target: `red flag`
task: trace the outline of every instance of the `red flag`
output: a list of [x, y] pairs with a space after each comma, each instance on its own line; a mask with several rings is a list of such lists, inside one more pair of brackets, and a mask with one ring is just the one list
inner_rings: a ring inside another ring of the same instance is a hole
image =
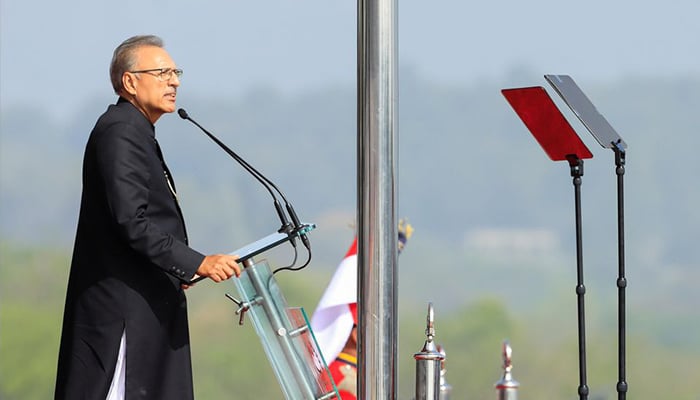
[[338, 266], [330, 282], [320, 300], [311, 320], [311, 326], [322, 354], [327, 363], [332, 362], [342, 350], [357, 320], [356, 310], [357, 294], [357, 238], [355, 238], [342, 261]]
[[[342, 350], [352, 330], [353, 326], [357, 324], [357, 237], [355, 237], [345, 256], [337, 268], [320, 300], [311, 320], [311, 327], [325, 361], [329, 364], [334, 360]], [[414, 228], [404, 218], [398, 222], [398, 253], [402, 251], [405, 244], [412, 234]]]

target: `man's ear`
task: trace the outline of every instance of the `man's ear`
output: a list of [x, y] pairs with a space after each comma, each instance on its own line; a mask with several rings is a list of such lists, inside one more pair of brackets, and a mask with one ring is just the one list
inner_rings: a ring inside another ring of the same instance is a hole
[[133, 96], [136, 94], [137, 80], [136, 75], [129, 73], [124, 73], [122, 76], [122, 84], [126, 92]]

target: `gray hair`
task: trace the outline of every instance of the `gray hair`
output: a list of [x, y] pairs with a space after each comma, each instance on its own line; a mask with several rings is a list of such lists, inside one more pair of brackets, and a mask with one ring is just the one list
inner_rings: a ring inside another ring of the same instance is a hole
[[123, 74], [131, 70], [135, 67], [137, 61], [135, 55], [135, 51], [139, 48], [145, 46], [152, 46], [164, 48], [163, 40], [157, 36], [153, 35], [138, 35], [125, 40], [114, 50], [113, 57], [110, 66], [110, 77], [113, 88], [116, 94], [120, 95], [123, 89], [122, 78]]

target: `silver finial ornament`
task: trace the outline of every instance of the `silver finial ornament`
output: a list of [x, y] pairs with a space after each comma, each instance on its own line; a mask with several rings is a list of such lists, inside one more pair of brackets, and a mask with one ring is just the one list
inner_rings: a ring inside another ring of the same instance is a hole
[[440, 373], [442, 361], [444, 360], [444, 355], [438, 351], [434, 339], [435, 334], [433, 305], [430, 302], [428, 306], [427, 326], [425, 331], [427, 338], [420, 352], [413, 355], [416, 362], [416, 385], [415, 400], [439, 400], [440, 392]]
[[512, 349], [508, 341], [504, 341], [502, 346], [503, 368], [504, 372], [502, 378], [496, 382], [495, 386], [497, 394], [497, 400], [517, 400], [517, 391], [520, 385], [512, 376]]
[[446, 353], [444, 347], [438, 343], [437, 349], [439, 353], [444, 357], [441, 362], [439, 391], [440, 391], [439, 398], [441, 400], [450, 400], [450, 396], [452, 391], [452, 386], [447, 382], [446, 377]]

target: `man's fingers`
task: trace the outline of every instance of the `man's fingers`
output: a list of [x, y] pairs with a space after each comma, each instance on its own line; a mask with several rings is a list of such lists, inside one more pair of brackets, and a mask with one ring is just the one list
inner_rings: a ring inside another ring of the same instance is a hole
[[203, 264], [201, 273], [218, 283], [228, 279], [235, 275], [236, 277], [240, 276], [241, 270], [237, 262], [239, 256], [221, 255], [212, 255], [206, 257], [204, 265]]
[[240, 276], [241, 270], [240, 266], [238, 263], [239, 256], [238, 255], [234, 255], [233, 258], [233, 265], [232, 265], [234, 272], [235, 276], [238, 277]]
[[228, 259], [226, 264], [227, 268], [226, 270], [227, 274], [227, 278], [229, 278], [235, 275], [237, 278], [240, 274], [240, 268], [237, 262], [231, 259]]

